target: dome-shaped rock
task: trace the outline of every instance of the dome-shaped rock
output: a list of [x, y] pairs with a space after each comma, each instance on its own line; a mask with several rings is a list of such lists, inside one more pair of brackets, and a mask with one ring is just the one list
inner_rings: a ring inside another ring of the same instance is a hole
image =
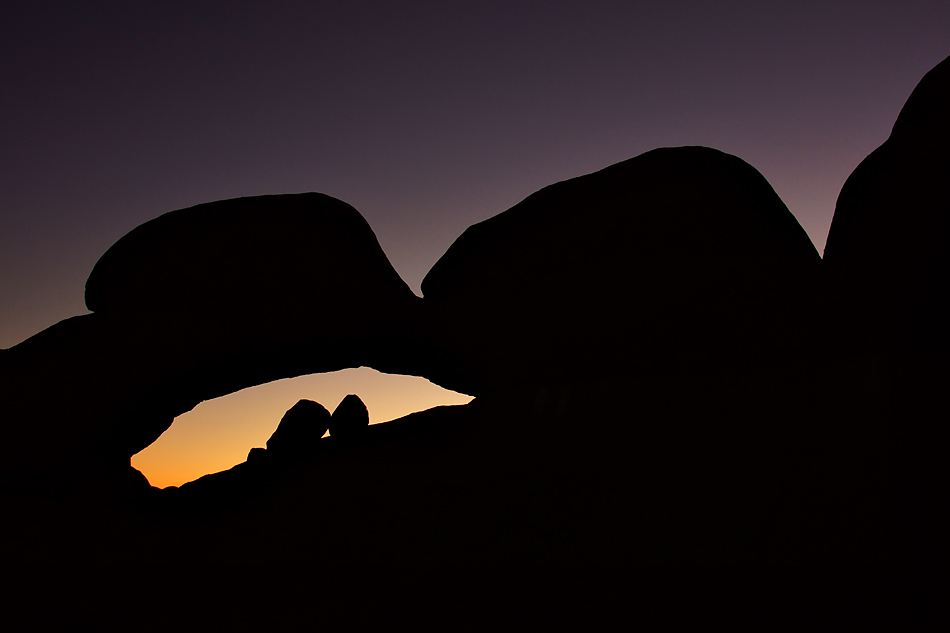
[[319, 403], [309, 400], [301, 399], [284, 414], [277, 428], [267, 442], [267, 454], [274, 456], [293, 456], [307, 454], [312, 450], [316, 442], [325, 434], [329, 427], [331, 417], [329, 411]]
[[804, 231], [762, 175], [741, 159], [703, 146], [658, 149], [591, 174], [548, 186], [507, 211], [467, 229], [428, 273], [422, 286], [433, 329], [439, 332], [427, 378], [446, 386], [475, 396], [508, 384], [583, 376], [780, 361], [805, 354], [812, 319], [809, 292], [821, 259]]
[[369, 424], [369, 416], [367, 408], [360, 398], [354, 394], [349, 394], [339, 404], [332, 414], [329, 428], [330, 436], [339, 439], [348, 439], [359, 436]]

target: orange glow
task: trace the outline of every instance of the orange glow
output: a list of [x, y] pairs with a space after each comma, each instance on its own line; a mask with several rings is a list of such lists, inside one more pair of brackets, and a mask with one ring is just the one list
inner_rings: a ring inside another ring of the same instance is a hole
[[355, 393], [363, 400], [369, 411], [371, 424], [392, 420], [414, 412], [441, 405], [468, 403], [472, 397], [443, 389], [423, 378], [380, 373], [368, 367], [287, 379], [242, 390], [234, 394], [199, 404], [195, 409], [178, 417], [172, 426], [155, 442], [132, 458], [132, 465], [146, 475], [152, 485], [158, 487], [177, 486], [207, 474], [222, 471], [244, 461], [251, 447], [264, 447], [285, 412], [300, 399], [316, 400], [331, 412], [347, 394]]

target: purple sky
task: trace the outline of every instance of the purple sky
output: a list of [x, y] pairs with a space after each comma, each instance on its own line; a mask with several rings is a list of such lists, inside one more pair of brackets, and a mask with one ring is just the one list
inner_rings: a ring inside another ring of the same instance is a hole
[[902, 104], [922, 75], [950, 53], [950, 1], [912, 2], [485, 2], [479, 2], [187, 3], [18, 3], [0, 13], [0, 347], [8, 347], [63, 318], [84, 313], [83, 284], [96, 259], [125, 232], [161, 213], [211, 200], [261, 194], [319, 191], [344, 199], [364, 213], [397, 270], [416, 292], [426, 271], [468, 225], [497, 214], [547, 184], [593, 171], [659, 146], [701, 144], [739, 155], [763, 173], [822, 250], [838, 190], [855, 165], [886, 138]]

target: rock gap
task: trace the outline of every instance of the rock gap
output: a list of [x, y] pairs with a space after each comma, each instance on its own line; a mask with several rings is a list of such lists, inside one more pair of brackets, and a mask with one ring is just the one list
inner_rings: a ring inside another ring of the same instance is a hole
[[174, 424], [152, 444], [132, 457], [131, 464], [144, 474], [155, 487], [179, 486], [207, 474], [222, 471], [244, 461], [251, 448], [264, 446], [285, 412], [301, 398], [321, 402], [331, 412], [348, 393], [355, 393], [365, 402], [369, 410], [371, 424], [381, 423], [436, 406], [468, 403], [472, 397], [444, 389], [420, 377], [383, 373], [364, 367], [280, 380], [244, 389], [229, 395], [203, 402], [192, 410], [176, 418]]

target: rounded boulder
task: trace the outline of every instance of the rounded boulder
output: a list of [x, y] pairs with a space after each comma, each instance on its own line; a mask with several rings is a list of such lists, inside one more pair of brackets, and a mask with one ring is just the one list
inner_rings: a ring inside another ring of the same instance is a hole
[[513, 384], [612, 375], [718, 368], [780, 362], [807, 355], [813, 326], [812, 287], [821, 259], [804, 230], [761, 174], [740, 158], [706, 147], [660, 148], [591, 174], [548, 186], [505, 212], [468, 228], [429, 272], [421, 286], [439, 342], [431, 347], [430, 381], [475, 396]]

